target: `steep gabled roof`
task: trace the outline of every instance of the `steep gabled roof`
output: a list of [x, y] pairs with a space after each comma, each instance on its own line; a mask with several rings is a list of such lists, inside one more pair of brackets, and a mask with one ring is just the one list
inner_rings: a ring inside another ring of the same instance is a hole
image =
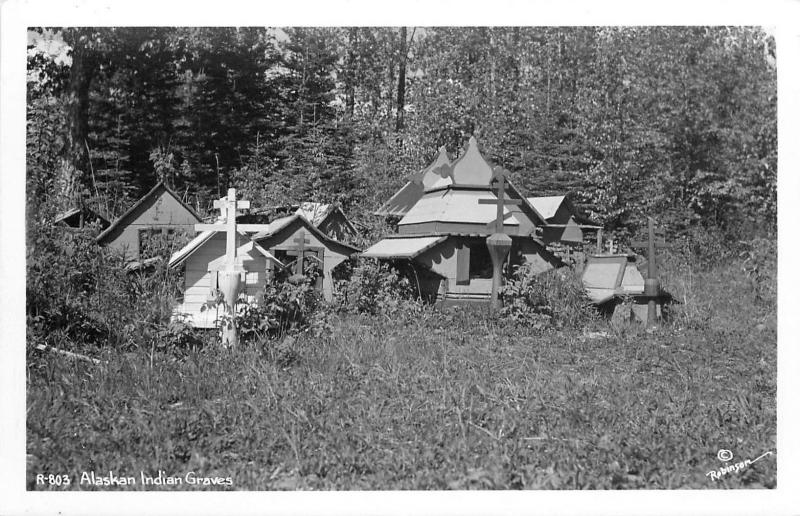
[[566, 205], [569, 211], [577, 223], [586, 226], [599, 226], [599, 224], [585, 216], [579, 211], [571, 201], [569, 195], [563, 195], [559, 196], [527, 197], [528, 202], [532, 205], [547, 219], [554, 217], [558, 210], [562, 205]]
[[294, 222], [299, 220], [309, 232], [310, 232], [319, 240], [331, 246], [340, 246], [352, 252], [361, 252], [358, 248], [333, 239], [329, 237], [315, 226], [303, 216], [296, 213], [293, 215], [281, 218], [271, 222], [266, 230], [254, 234], [251, 238], [255, 241], [265, 240], [276, 235]]
[[[214, 231], [204, 231], [198, 235], [184, 247], [172, 255], [168, 264], [170, 268], [178, 267], [215, 235], [220, 232]], [[270, 253], [253, 241], [245, 232], [237, 231], [238, 234], [249, 240], [245, 245], [251, 244], [256, 250], [274, 263], [282, 266], [282, 263], [278, 260]], [[242, 248], [244, 246], [238, 246], [237, 250]]]
[[327, 219], [337, 213], [341, 214], [342, 218], [349, 229], [356, 235], [357, 231], [353, 225], [339, 206], [335, 204], [325, 204], [317, 202], [302, 202], [295, 213], [304, 217], [310, 221], [314, 226], [318, 227], [324, 223]]
[[87, 206], [73, 208], [57, 215], [53, 223], [65, 222], [64, 223], [69, 225], [69, 219], [83, 212], [84, 216], [84, 220], [93, 219], [98, 220], [103, 228], [108, 227], [110, 223], [105, 217]]
[[202, 221], [201, 217], [189, 206], [180, 199], [175, 192], [170, 189], [163, 181], [159, 181], [150, 191], [141, 198], [122, 215], [107, 228], [96, 237], [96, 242], [100, 244], [120, 226], [129, 223], [136, 211], [139, 207], [157, 197], [161, 192], [165, 192], [172, 196], [176, 201], [192, 215], [196, 218], [198, 223]]
[[554, 216], [564, 201], [567, 196], [560, 196], [529, 197], [527, 199], [545, 219], [549, 219]]
[[303, 216], [309, 220], [313, 225], [317, 226], [322, 223], [325, 219], [333, 210], [333, 204], [325, 204], [318, 202], [302, 202], [295, 213]]

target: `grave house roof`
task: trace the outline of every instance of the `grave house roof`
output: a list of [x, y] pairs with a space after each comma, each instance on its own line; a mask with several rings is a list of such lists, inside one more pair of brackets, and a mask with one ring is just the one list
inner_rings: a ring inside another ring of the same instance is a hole
[[450, 159], [444, 146], [440, 147], [434, 160], [426, 167], [408, 177], [409, 181], [375, 212], [376, 215], [387, 216], [404, 216], [423, 195], [426, 190], [452, 184], [452, 178], [448, 175], [441, 175], [449, 170], [443, 167], [451, 163]]
[[73, 224], [78, 221], [74, 220], [83, 212], [85, 222], [86, 221], [97, 220], [104, 230], [110, 223], [107, 218], [87, 206], [83, 206], [70, 209], [57, 215], [54, 220], [54, 223], [58, 223], [62, 222], [69, 226], [78, 227]]
[[387, 238], [380, 241], [370, 247], [362, 253], [362, 256], [374, 258], [414, 258], [429, 249], [449, 238], [445, 235], [435, 236], [412, 236], [400, 238]]
[[[195, 252], [199, 249], [216, 234], [221, 232], [208, 230], [200, 233], [185, 246], [181, 249], [175, 252], [171, 257], [168, 264], [169, 268], [175, 268], [179, 266]], [[242, 231], [237, 231], [238, 234], [246, 238], [249, 242], [245, 243], [249, 247], [250, 243], [255, 249], [269, 260], [278, 265], [282, 266], [282, 262], [278, 260], [268, 251], [254, 242], [248, 234]], [[244, 246], [238, 246], [237, 251], [241, 249]]]
[[299, 220], [306, 228], [310, 232], [318, 239], [330, 245], [337, 246], [341, 246], [351, 252], [359, 252], [362, 250], [334, 239], [328, 236], [310, 222], [307, 218], [302, 215], [295, 213], [295, 214], [277, 219], [267, 225], [266, 229], [253, 234], [251, 238], [255, 241], [267, 239], [276, 235], [294, 222]]
[[161, 193], [166, 193], [170, 195], [184, 208], [197, 219], [197, 223], [203, 219], [188, 205], [179, 198], [177, 194], [168, 187], [163, 181], [159, 181], [152, 189], [141, 198], [122, 215], [118, 218], [102, 232], [96, 238], [96, 242], [102, 244], [108, 237], [114, 233], [115, 229], [130, 222], [134, 217], [138, 208], [144, 204], [153, 200]]

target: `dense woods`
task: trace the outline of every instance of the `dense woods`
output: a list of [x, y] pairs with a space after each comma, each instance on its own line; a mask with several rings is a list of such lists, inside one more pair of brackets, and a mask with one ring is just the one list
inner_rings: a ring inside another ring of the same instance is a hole
[[674, 233], [709, 228], [711, 233], [736, 241], [776, 231], [776, 79], [774, 39], [760, 29], [741, 27], [609, 27], [374, 28], [366, 27], [285, 28], [135, 28], [37, 28], [30, 37], [28, 97], [28, 178], [29, 220], [45, 220], [57, 210], [83, 202], [114, 218], [161, 177], [202, 213], [230, 185], [261, 207], [308, 200], [336, 201], [357, 221], [371, 226], [379, 222], [370, 214], [404, 182], [406, 176], [428, 164], [441, 144], [456, 156], [470, 135], [476, 134], [485, 154], [512, 172], [512, 179], [531, 195], [570, 193], [587, 214], [622, 236], [640, 228], [646, 214], [653, 215]]

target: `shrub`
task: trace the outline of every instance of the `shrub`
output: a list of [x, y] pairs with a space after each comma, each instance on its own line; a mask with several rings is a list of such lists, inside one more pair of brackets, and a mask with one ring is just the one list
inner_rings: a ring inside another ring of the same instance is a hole
[[379, 263], [373, 260], [365, 260], [353, 268], [350, 280], [342, 282], [337, 290], [337, 304], [342, 310], [358, 313], [379, 314], [396, 312], [401, 307], [409, 308], [417, 304], [414, 300], [417, 294], [410, 280], [405, 276], [399, 273], [397, 269], [385, 263]]
[[29, 346], [43, 343], [70, 348], [109, 345], [121, 348], [152, 347], [168, 323], [175, 297], [179, 291], [180, 276], [167, 268], [166, 260], [162, 260], [136, 272], [125, 272], [123, 259], [113, 251], [96, 245], [90, 233], [69, 231], [41, 221], [30, 228], [27, 250], [27, 263], [26, 310]]
[[578, 327], [597, 315], [586, 295], [578, 273], [573, 269], [560, 268], [543, 273], [535, 273], [527, 263], [515, 268], [514, 274], [501, 289], [500, 295], [504, 305], [500, 316], [522, 324], [540, 327], [550, 325], [557, 327]]
[[[315, 315], [322, 304], [322, 294], [314, 287], [320, 272], [315, 266], [309, 266], [303, 275], [294, 275], [280, 274], [266, 288], [262, 298], [253, 303], [249, 303], [241, 299], [237, 307], [236, 324], [240, 334], [240, 340], [244, 343], [263, 342], [271, 338], [286, 336], [308, 328], [315, 319]], [[209, 304], [220, 303], [221, 299]]]

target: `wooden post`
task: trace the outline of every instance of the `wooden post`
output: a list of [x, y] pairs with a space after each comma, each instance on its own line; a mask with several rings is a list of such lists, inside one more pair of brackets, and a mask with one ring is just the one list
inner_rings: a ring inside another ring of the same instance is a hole
[[496, 218], [489, 225], [494, 227], [495, 232], [485, 240], [493, 263], [493, 273], [490, 306], [490, 312], [494, 314], [500, 307], [499, 290], [502, 285], [502, 269], [503, 263], [508, 255], [512, 245], [512, 240], [504, 231], [504, 210], [505, 204], [521, 204], [522, 200], [505, 198], [505, 181], [508, 171], [498, 167], [492, 177], [498, 181], [497, 199], [478, 199], [479, 204], [497, 204]]
[[648, 256], [648, 269], [644, 287], [644, 296], [648, 298], [648, 304], [647, 327], [657, 325], [657, 314], [656, 301], [660, 294], [660, 286], [658, 278], [658, 270], [656, 258], [656, 248], [664, 248], [669, 246], [663, 240], [657, 241], [655, 237], [654, 220], [652, 217], [648, 217], [648, 237], [647, 241], [631, 241], [631, 247], [647, 248]]
[[238, 333], [235, 322], [236, 312], [236, 305], [241, 279], [241, 274], [244, 270], [241, 260], [237, 258], [236, 251], [237, 228], [236, 221], [237, 209], [249, 208], [249, 201], [237, 201], [235, 189], [230, 187], [227, 196], [214, 201], [214, 207], [220, 210], [221, 215], [224, 220], [220, 223], [214, 224], [195, 224], [196, 231], [217, 231], [226, 233], [226, 253], [224, 263], [217, 270], [219, 274], [219, 287], [223, 294], [224, 300], [224, 311], [227, 317], [226, 323], [221, 327], [221, 340], [224, 347], [234, 347], [238, 345]]

